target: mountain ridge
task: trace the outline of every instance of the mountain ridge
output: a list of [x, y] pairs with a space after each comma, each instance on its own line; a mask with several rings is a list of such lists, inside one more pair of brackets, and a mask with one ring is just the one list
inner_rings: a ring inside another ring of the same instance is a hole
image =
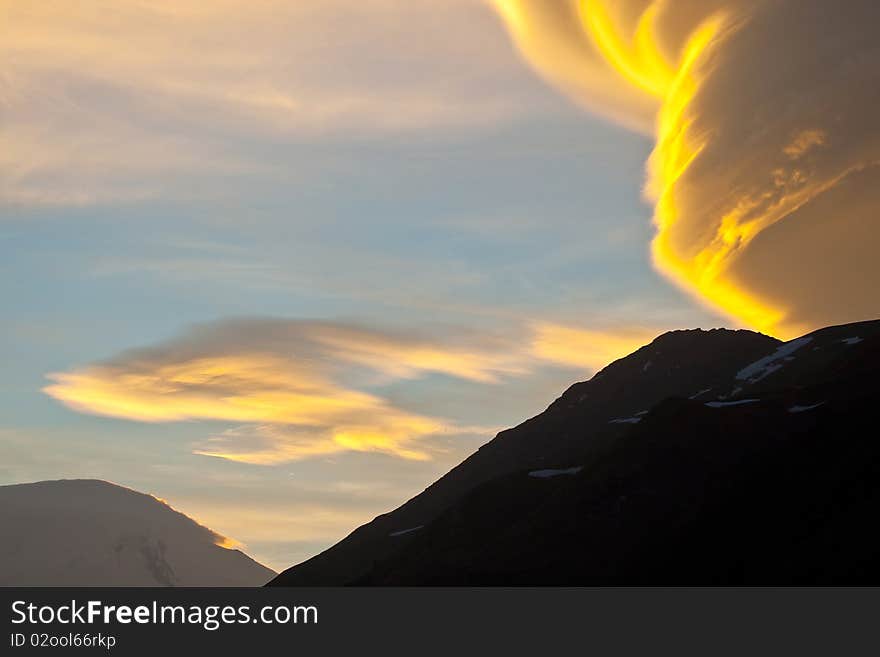
[[[875, 341], [880, 329], [878, 320], [822, 328], [798, 339], [810, 345], [809, 350], [784, 352], [785, 342], [746, 330], [714, 329], [690, 329], [666, 332], [631, 354], [606, 366], [589, 380], [573, 384], [541, 414], [499, 434], [456, 468], [400, 507], [360, 527], [325, 552], [281, 573], [268, 585], [396, 584], [402, 581], [374, 576], [378, 564], [388, 563], [423, 536], [432, 536], [432, 523], [482, 485], [531, 472], [579, 471], [568, 476], [531, 477], [539, 481], [543, 479], [579, 481], [590, 474], [586, 465], [597, 460], [652, 414], [654, 406], [675, 398], [719, 412], [750, 405], [742, 394], [764, 394], [774, 388], [787, 388], [792, 407], [798, 407], [797, 388], [826, 384], [845, 370], [859, 367], [859, 357], [837, 347], [854, 347]], [[764, 376], [737, 379], [737, 375], [765, 359]], [[494, 512], [504, 518], [503, 505]], [[463, 583], [452, 578], [445, 583]]]
[[0, 486], [0, 526], [4, 526], [4, 541], [0, 549], [0, 585], [11, 586], [258, 586], [267, 582], [275, 573], [239, 550], [224, 547], [228, 540], [154, 496], [99, 479], [60, 479]]
[[880, 582], [879, 545], [872, 523], [880, 507], [880, 447], [876, 442], [876, 405], [880, 367], [880, 322], [857, 343], [833, 330], [813, 337], [839, 346], [841, 366], [818, 368], [810, 378], [803, 371], [789, 375], [798, 385], [772, 389], [766, 385], [762, 397], [746, 396], [718, 403], [671, 397], [657, 405], [600, 459], [571, 476], [536, 481], [519, 473], [484, 484], [440, 516], [396, 555], [376, 564], [364, 577], [351, 583], [365, 585], [490, 585], [630, 585], [634, 584], [693, 585], [767, 585], [868, 584]]

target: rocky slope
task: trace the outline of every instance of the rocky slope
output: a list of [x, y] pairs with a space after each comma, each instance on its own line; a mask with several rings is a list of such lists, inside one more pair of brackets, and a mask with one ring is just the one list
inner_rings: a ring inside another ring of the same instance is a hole
[[[403, 558], [428, 537], [435, 537], [436, 528], [449, 521], [449, 514], [465, 509], [482, 489], [522, 481], [523, 491], [539, 484], [553, 490], [563, 479], [569, 483], [591, 477], [591, 465], [619, 446], [660, 402], [672, 398], [689, 401], [697, 407], [706, 401], [734, 396], [739, 372], [782, 347], [782, 343], [772, 338], [748, 331], [713, 330], [709, 331], [691, 330], [666, 333], [629, 356], [610, 365], [586, 382], [574, 384], [542, 414], [502, 433], [415, 498], [395, 510], [368, 523], [325, 552], [280, 574], [271, 585], [335, 585], [355, 583], [396, 583], [389, 564]], [[513, 500], [498, 499], [486, 511], [494, 521], [510, 521], [509, 507]], [[460, 582], [469, 581], [462, 570], [471, 555], [461, 556]], [[406, 582], [429, 581], [429, 573], [424, 572], [421, 578], [407, 575]], [[436, 581], [455, 581], [449, 573]], [[538, 541], [538, 537], [524, 535], [523, 540]], [[558, 469], [568, 473], [555, 476]]]
[[432, 584], [436, 585], [743, 584], [875, 584], [880, 582], [880, 542], [872, 522], [880, 510], [880, 448], [877, 411], [880, 387], [880, 322], [827, 329], [780, 347], [734, 374], [723, 396], [670, 396], [654, 406], [597, 457], [569, 460], [553, 470], [524, 470], [488, 481], [445, 510], [392, 554], [351, 583], [378, 585]]

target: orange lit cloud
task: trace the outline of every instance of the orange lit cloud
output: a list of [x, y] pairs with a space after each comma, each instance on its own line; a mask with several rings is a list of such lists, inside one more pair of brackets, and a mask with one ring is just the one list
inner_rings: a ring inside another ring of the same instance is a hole
[[643, 132], [650, 132], [658, 103], [652, 95], [627, 83], [603, 62], [594, 43], [584, 37], [577, 1], [545, 2], [541, 0], [489, 0], [503, 18], [515, 43], [535, 70], [572, 96], [575, 100], [591, 110], [614, 118], [623, 124]]
[[183, 515], [201, 530], [210, 534], [214, 544], [225, 549], [239, 549], [245, 547], [242, 543], [233, 538], [220, 534], [210, 528], [203, 523], [198, 521], [190, 515], [185, 514], [172, 506], [168, 501], [160, 497], [150, 494], [149, 496], [176, 513]]
[[73, 409], [87, 413], [146, 422], [213, 420], [245, 425], [216, 435], [197, 448], [198, 453], [258, 464], [271, 464], [348, 450], [382, 452], [409, 459], [430, 458], [417, 442], [426, 437], [451, 431], [470, 432], [437, 419], [401, 410], [379, 396], [358, 388], [385, 381], [438, 373], [481, 382], [494, 382], [499, 373], [521, 371], [502, 350], [493, 352], [475, 345], [436, 344], [412, 335], [385, 333], [339, 324], [269, 320], [241, 320], [203, 327], [179, 341], [152, 349], [129, 352], [110, 362], [49, 376], [54, 382], [44, 391]]
[[597, 370], [614, 361], [631, 353], [640, 347], [651, 342], [658, 333], [655, 329], [625, 329], [613, 331], [590, 330], [555, 324], [543, 323], [535, 325], [532, 346], [535, 357], [551, 362], [571, 366], [578, 366], [588, 370]]
[[[872, 116], [880, 94], [880, 60], [875, 31], [880, 15], [877, 3], [860, 0], [841, 7], [819, 0], [773, 2], [758, 0], [494, 0], [494, 4], [526, 59], [546, 77], [595, 111], [642, 130], [648, 120], [657, 143], [648, 163], [646, 195], [655, 205], [653, 254], [656, 267], [703, 302], [745, 324], [773, 334], [789, 336], [820, 325], [876, 316], [876, 289], [880, 272], [874, 252], [864, 240], [876, 242], [880, 181], [880, 142]], [[820, 219], [819, 207], [829, 211]]]
[[432, 459], [430, 438], [457, 434], [490, 435], [494, 429], [409, 411], [382, 395], [381, 387], [396, 381], [442, 375], [481, 385], [499, 385], [511, 377], [523, 376], [547, 366], [594, 370], [652, 340], [656, 330], [592, 331], [546, 323], [538, 324], [523, 335], [505, 337], [451, 332], [439, 337], [400, 331], [379, 331], [350, 324], [248, 318], [199, 326], [180, 338], [152, 348], [129, 351], [109, 361], [50, 375], [46, 393], [78, 412], [145, 422], [215, 421], [233, 425], [206, 438], [194, 448], [196, 453], [261, 465], [271, 465], [347, 451], [378, 452], [413, 460]]

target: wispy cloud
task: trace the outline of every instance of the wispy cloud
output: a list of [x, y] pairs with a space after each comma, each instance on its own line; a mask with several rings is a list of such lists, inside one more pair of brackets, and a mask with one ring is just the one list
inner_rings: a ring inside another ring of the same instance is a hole
[[428, 130], [465, 130], [511, 120], [530, 110], [508, 80], [520, 75], [507, 56], [504, 39], [485, 7], [476, 0], [432, 0], [410, 4], [386, 0], [313, 0], [293, 2], [157, 2], [88, 0], [76, 3], [28, 3], [0, 0], [5, 29], [0, 51], [5, 66], [0, 78], [0, 101], [4, 125], [0, 153], [0, 200], [13, 204], [77, 204], [222, 192], [223, 185], [192, 185], [193, 179], [279, 167], [289, 173], [301, 167], [280, 165], [274, 153], [271, 166], [264, 150], [286, 144], [290, 160], [297, 161], [297, 145], [306, 140], [411, 135]]
[[582, 367], [586, 370], [598, 370], [611, 362], [627, 355], [639, 347], [650, 342], [658, 333], [657, 329], [641, 328], [628, 328], [612, 330], [593, 330], [549, 323], [535, 324], [532, 345], [533, 353], [537, 358], [562, 365]]
[[479, 344], [436, 344], [418, 336], [379, 332], [349, 325], [314, 322], [242, 320], [197, 328], [184, 338], [155, 348], [126, 353], [111, 361], [70, 372], [49, 375], [55, 382], [44, 390], [73, 409], [89, 413], [146, 422], [212, 420], [247, 424], [216, 435], [196, 450], [200, 453], [253, 463], [276, 463], [346, 450], [386, 452], [403, 458], [424, 459], [430, 456], [416, 445], [424, 437], [451, 431], [465, 431], [440, 420], [402, 410], [363, 388], [386, 381], [439, 373], [475, 381], [492, 382], [501, 374], [524, 371], [503, 351]]
[[506, 336], [451, 330], [440, 333], [378, 330], [347, 323], [268, 319], [241, 319], [198, 326], [179, 338], [151, 348], [128, 351], [110, 360], [70, 371], [51, 374], [45, 392], [78, 412], [145, 422], [217, 421], [232, 425], [196, 444], [196, 453], [256, 464], [269, 465], [347, 451], [380, 452], [406, 459], [431, 459], [434, 441], [447, 435], [491, 435], [497, 428], [466, 425], [444, 416], [442, 400], [434, 400], [435, 414], [417, 413], [390, 402], [382, 388], [394, 382], [442, 375], [480, 385], [499, 386], [512, 378], [528, 376], [540, 367], [561, 366], [573, 369], [595, 369], [649, 341], [654, 332], [646, 330], [586, 330], [544, 323]]

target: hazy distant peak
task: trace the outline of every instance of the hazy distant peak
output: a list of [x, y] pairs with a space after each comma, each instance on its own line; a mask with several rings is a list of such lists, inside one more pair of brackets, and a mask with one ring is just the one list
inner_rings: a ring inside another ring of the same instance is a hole
[[227, 549], [233, 542], [173, 508], [159, 498], [102, 480], [77, 479], [0, 486], [0, 523], [4, 528], [5, 540], [0, 549], [0, 585], [210, 586], [259, 586], [272, 577], [273, 572], [238, 550]]

